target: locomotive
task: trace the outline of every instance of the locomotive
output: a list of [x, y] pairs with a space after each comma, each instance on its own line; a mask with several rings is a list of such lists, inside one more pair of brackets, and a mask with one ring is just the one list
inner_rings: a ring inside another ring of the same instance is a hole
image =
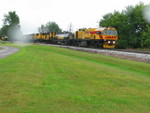
[[107, 27], [104, 27], [100, 28], [94, 28], [86, 29], [82, 29], [78, 31], [76, 31], [76, 39], [80, 40], [79, 41], [78, 43], [83, 46], [92, 46], [96, 47], [109, 48], [115, 48], [116, 42], [118, 38], [117, 31], [115, 28]]
[[99, 28], [96, 28], [80, 29], [74, 33], [68, 32], [61, 33], [57, 34], [55, 32], [47, 33], [41, 33], [33, 35], [32, 36], [32, 40], [34, 40], [34, 42], [50, 43], [55, 44], [71, 45], [74, 46], [91, 47], [109, 48], [115, 48], [116, 42], [118, 40], [118, 36], [117, 31], [115, 28], [109, 27], [103, 27]]
[[6, 36], [0, 36], [0, 40], [5, 41], [9, 40], [8, 39], [8, 37]]

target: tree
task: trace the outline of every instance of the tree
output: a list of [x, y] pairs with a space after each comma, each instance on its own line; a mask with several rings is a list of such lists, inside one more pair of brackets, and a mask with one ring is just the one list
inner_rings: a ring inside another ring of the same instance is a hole
[[47, 33], [54, 32], [58, 33], [62, 31], [61, 30], [58, 25], [59, 24], [57, 24], [54, 22], [49, 22], [45, 25], [40, 25], [42, 26], [38, 28], [39, 33]]
[[9, 27], [10, 26], [7, 25], [3, 26], [0, 30], [0, 36], [7, 36], [7, 34]]
[[18, 16], [15, 11], [11, 12], [8, 12], [7, 16], [5, 13], [3, 21], [4, 25], [12, 25], [10, 26], [16, 25], [14, 26], [19, 25], [20, 21]]
[[100, 26], [109, 27], [113, 27], [117, 29], [119, 36], [119, 38], [117, 46], [119, 48], [126, 48], [127, 44], [126, 46], [127, 40], [126, 41], [127, 35], [125, 31], [127, 31], [128, 28], [127, 23], [127, 19], [125, 15], [124, 14], [117, 11], [114, 11], [114, 13], [110, 13], [106, 14], [100, 22]]
[[118, 45], [116, 45], [120, 48], [126, 48], [124, 47], [134, 48], [140, 48], [149, 43], [149, 39], [145, 39], [144, 37], [148, 37], [149, 33], [148, 35], [150, 25], [144, 20], [143, 15], [143, 11], [146, 6], [141, 1], [138, 5], [134, 6], [129, 6], [125, 8], [127, 9], [121, 12], [121, 13], [117, 11], [114, 11], [114, 13], [109, 13], [103, 16], [103, 18], [100, 22], [100, 26], [108, 26], [115, 27], [117, 29], [119, 36]]
[[150, 26], [147, 26], [147, 31], [144, 31], [142, 35], [141, 47], [144, 48], [150, 48]]
[[0, 31], [0, 35], [4, 36], [8, 36], [9, 39], [13, 41], [17, 38], [20, 38], [20, 36], [22, 33], [20, 29], [20, 24], [19, 26], [20, 21], [19, 17], [16, 13], [15, 11], [11, 12], [11, 11], [7, 13], [9, 14], [5, 14], [4, 17], [3, 21], [3, 25]]
[[132, 8], [132, 12], [130, 14], [126, 14], [128, 17], [128, 21], [130, 25], [129, 30], [130, 28], [130, 37], [129, 35], [130, 39], [130, 43], [129, 41], [130, 46], [134, 48], [138, 48], [141, 47], [142, 35], [144, 31], [147, 31], [147, 27], [146, 26], [148, 25], [145, 21], [143, 17], [143, 11], [145, 7], [145, 6], [142, 2], [140, 3], [134, 7]]
[[38, 28], [38, 32], [41, 33], [47, 33], [47, 30], [45, 25], [40, 25], [42, 26]]

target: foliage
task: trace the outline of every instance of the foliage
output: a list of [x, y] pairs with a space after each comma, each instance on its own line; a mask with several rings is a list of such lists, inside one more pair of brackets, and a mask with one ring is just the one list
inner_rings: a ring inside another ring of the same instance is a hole
[[49, 22], [45, 25], [40, 25], [42, 26], [38, 28], [39, 33], [44, 33], [57, 32], [57, 33], [61, 32], [61, 30], [58, 25], [57, 23], [53, 22]]
[[143, 32], [142, 37], [141, 47], [143, 47], [150, 48], [150, 26], [147, 26], [147, 31]]
[[150, 94], [150, 70], [150, 65], [122, 59], [99, 55], [82, 52], [77, 51], [68, 49], [46, 46], [32, 45], [30, 46], [20, 47], [20, 52], [14, 54], [0, 61], [0, 98], [0, 112], [3, 113], [65, 113], [129, 113], [148, 113], [150, 110]]
[[[139, 5], [134, 6], [130, 6], [126, 7], [126, 10], [121, 11], [123, 12], [115, 11], [112, 13], [107, 14], [103, 16], [103, 18], [100, 22], [100, 26], [109, 26], [114, 27], [118, 30], [119, 38], [117, 47], [122, 48], [126, 47], [137, 48], [143, 48], [148, 46], [145, 46], [150, 37], [148, 37], [148, 29], [150, 26], [144, 19], [143, 16], [143, 11], [145, 8], [147, 6], [142, 3], [137, 4]], [[124, 44], [122, 43], [125, 42]]]
[[20, 22], [19, 18], [15, 11], [11, 12], [8, 12], [7, 16], [5, 13], [3, 21], [4, 25], [8, 25], [15, 26], [19, 24]]
[[3, 25], [0, 31], [0, 35], [3, 36], [8, 36], [10, 40], [14, 40], [14, 39], [19, 37], [22, 33], [20, 29], [20, 25], [19, 24], [20, 22], [19, 17], [16, 13], [15, 11], [11, 12], [11, 11], [7, 13], [9, 14], [5, 14], [4, 17], [3, 21]]
[[9, 27], [10, 26], [7, 25], [3, 26], [0, 30], [0, 36], [8, 36], [8, 31]]

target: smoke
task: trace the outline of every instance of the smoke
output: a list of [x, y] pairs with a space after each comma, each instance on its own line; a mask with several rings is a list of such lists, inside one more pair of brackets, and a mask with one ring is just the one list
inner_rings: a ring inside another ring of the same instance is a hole
[[144, 10], [143, 15], [144, 13], [144, 18], [149, 24], [150, 22], [150, 6], [147, 6]]
[[10, 41], [16, 44], [21, 46], [25, 46], [31, 43], [31, 41], [32, 37], [30, 35], [30, 37], [26, 35], [27, 36], [23, 35], [23, 34], [21, 30], [20, 31], [20, 26], [14, 25], [15, 26], [11, 26], [8, 31], [8, 36]]

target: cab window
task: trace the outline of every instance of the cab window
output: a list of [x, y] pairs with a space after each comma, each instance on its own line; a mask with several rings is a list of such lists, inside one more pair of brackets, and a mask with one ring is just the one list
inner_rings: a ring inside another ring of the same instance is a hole
[[101, 35], [101, 32], [97, 31], [99, 32], [96, 32], [96, 34]]

